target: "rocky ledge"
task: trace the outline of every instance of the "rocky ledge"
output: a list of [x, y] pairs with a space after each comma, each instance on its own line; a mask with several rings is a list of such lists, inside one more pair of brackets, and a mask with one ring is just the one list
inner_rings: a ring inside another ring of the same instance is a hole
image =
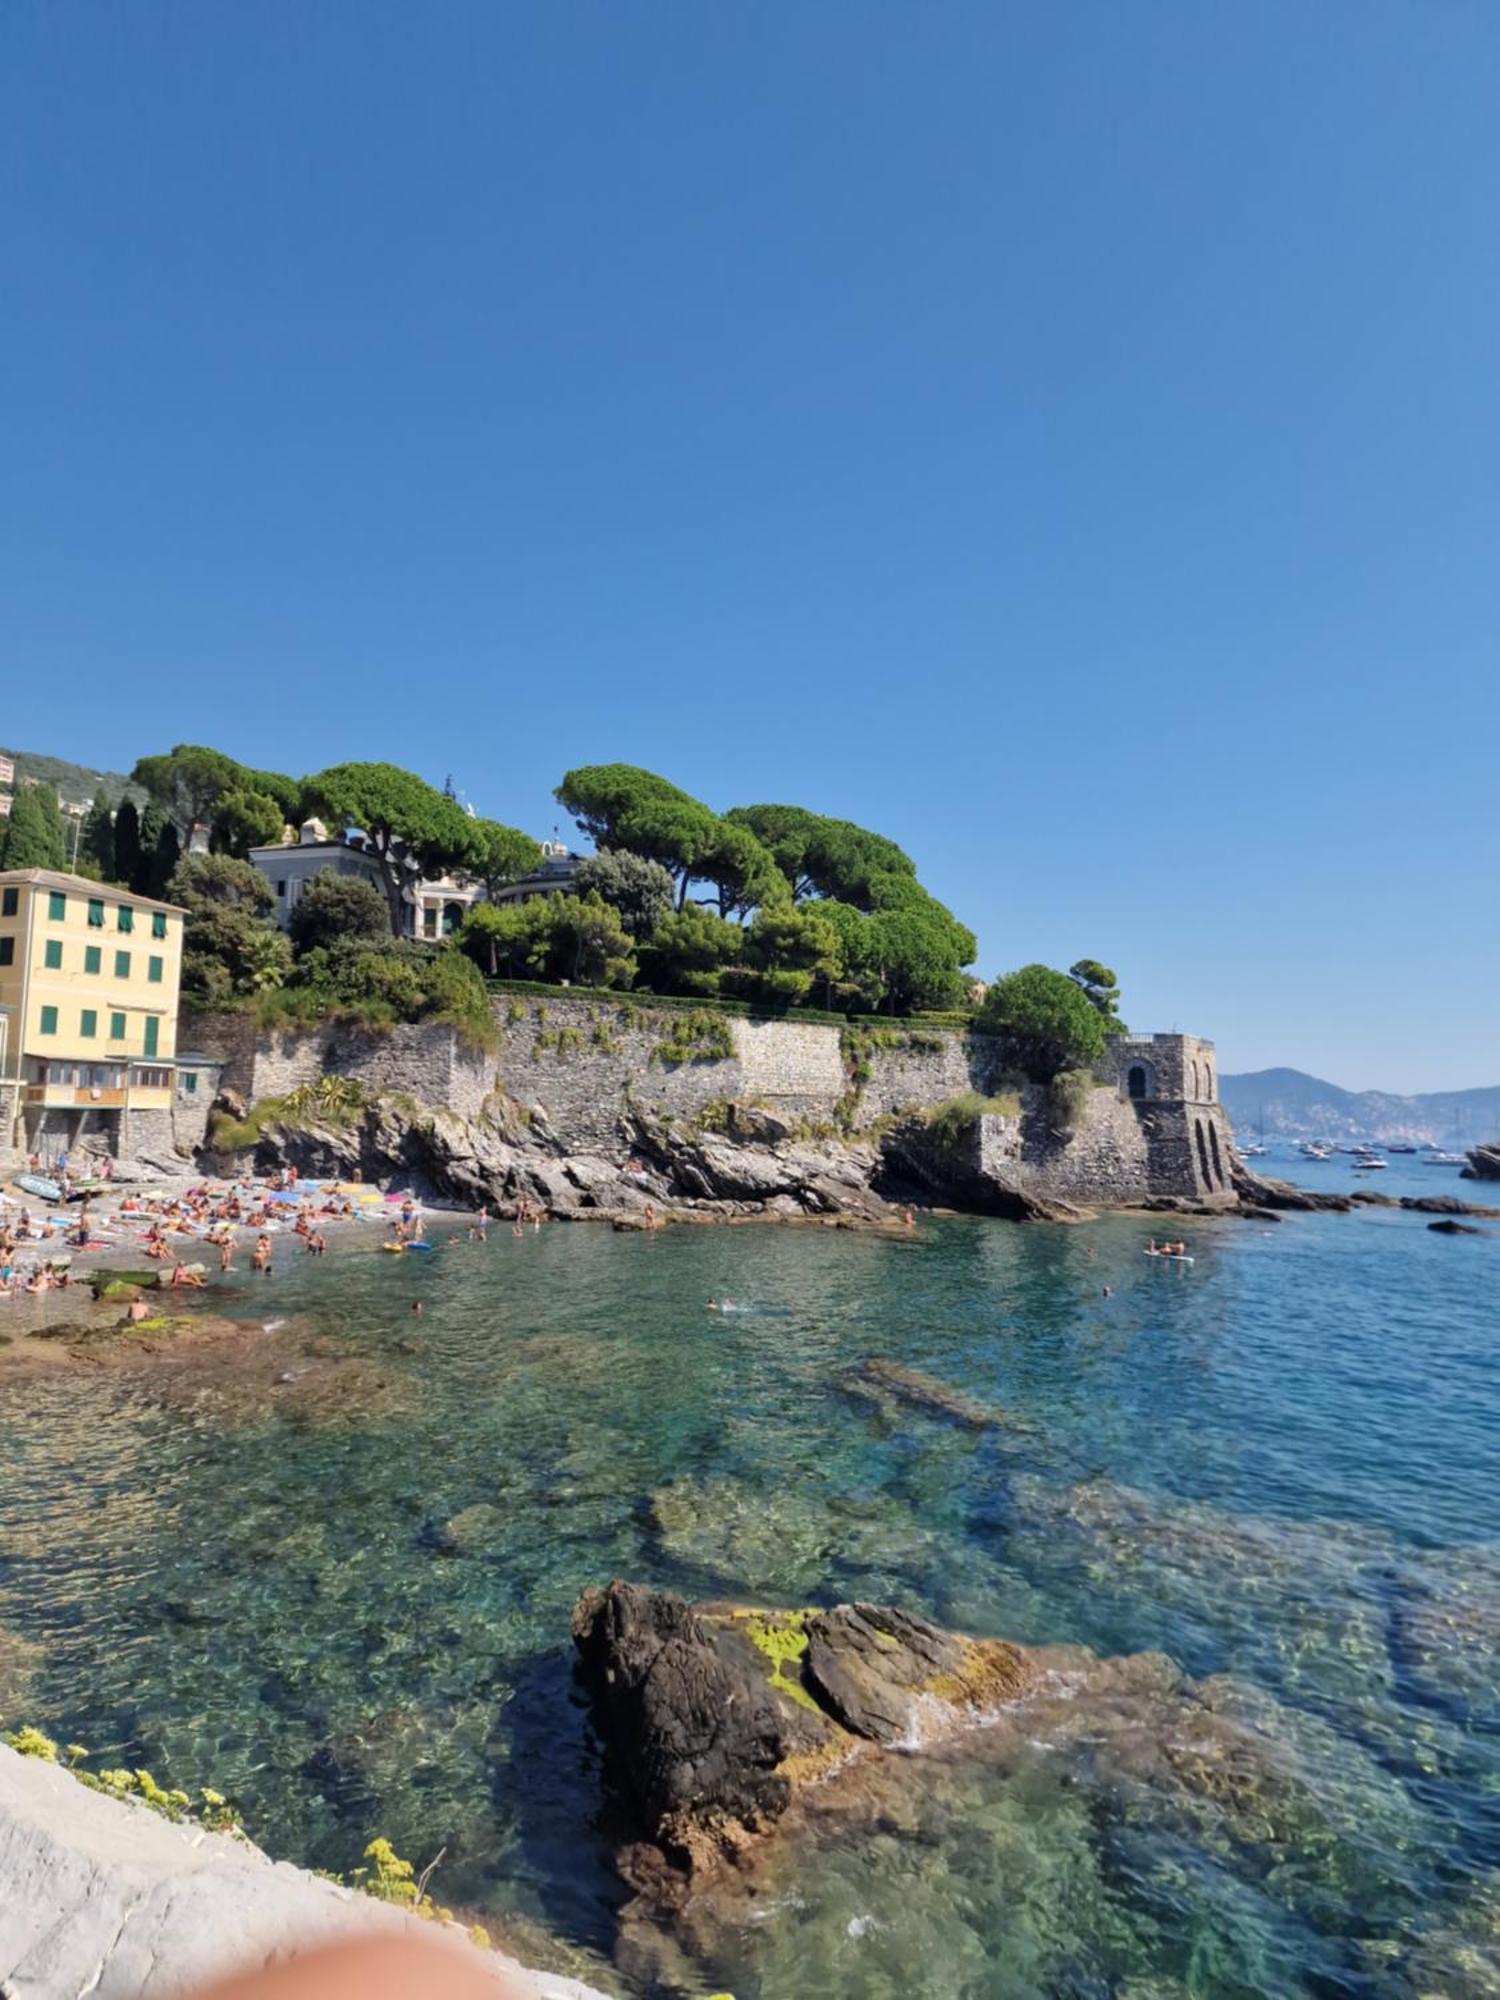
[[[1025, 1219], [1079, 1219], [1081, 1212], [994, 1181], [978, 1186], [975, 1175], [943, 1161], [923, 1136], [920, 1121], [872, 1140], [811, 1135], [761, 1107], [731, 1103], [713, 1127], [669, 1120], [632, 1107], [623, 1112], [617, 1141], [607, 1153], [570, 1153], [538, 1106], [527, 1113], [496, 1092], [478, 1117], [466, 1117], [395, 1095], [377, 1096], [348, 1118], [264, 1123], [252, 1150], [203, 1155], [210, 1171], [231, 1173], [251, 1163], [258, 1174], [289, 1166], [310, 1177], [346, 1177], [358, 1172], [371, 1184], [394, 1179], [423, 1193], [509, 1212], [525, 1201], [559, 1219], [607, 1221], [627, 1230], [655, 1221], [694, 1222], [753, 1220], [808, 1221], [855, 1227], [899, 1226], [902, 1207], [911, 1199]], [[243, 1116], [242, 1102], [227, 1107]]]
[[1468, 1164], [1462, 1169], [1462, 1177], [1471, 1179], [1500, 1180], [1500, 1142], [1476, 1146], [1469, 1151], [1467, 1156]]
[[98, 2000], [154, 2000], [351, 1935], [440, 1936], [493, 1986], [495, 2000], [603, 2000], [601, 1995], [569, 1978], [530, 1971], [502, 1954], [479, 1951], [455, 1926], [437, 1926], [292, 1866], [274, 1862], [246, 1840], [167, 1820], [142, 1806], [86, 1790], [62, 1766], [0, 1747], [0, 1990], [11, 2000], [69, 2000], [86, 1993]]
[[622, 1844], [621, 1869], [633, 1886], [668, 1906], [682, 1901], [695, 1876], [740, 1854], [781, 1819], [801, 1792], [863, 1753], [940, 1739], [1022, 1695], [1037, 1682], [1037, 1670], [1022, 1650], [1001, 1640], [969, 1640], [894, 1608], [856, 1604], [792, 1613], [726, 1605], [694, 1608], [678, 1597], [617, 1581], [581, 1597], [572, 1617], [580, 1674], [590, 1694], [612, 1777], [639, 1841]]

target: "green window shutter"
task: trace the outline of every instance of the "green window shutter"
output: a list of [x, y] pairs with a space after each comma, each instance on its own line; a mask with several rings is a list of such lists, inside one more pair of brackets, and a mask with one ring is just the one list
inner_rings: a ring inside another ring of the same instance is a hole
[[153, 983], [163, 983], [164, 962], [161, 956], [153, 955], [148, 960], [148, 982]]
[[123, 950], [115, 951], [114, 967], [115, 977], [119, 979], [129, 979], [131, 972], [131, 955], [129, 951]]
[[182, 1079], [185, 1093], [191, 1095], [196, 1093], [198, 1080], [196, 1072], [187, 1072]]
[[14, 937], [7, 936], [0, 939], [0, 967], [12, 965], [14, 963], [15, 941]]
[[101, 948], [97, 946], [86, 946], [84, 954], [84, 971], [89, 974], [100, 974], [102, 965], [102, 957]]
[[110, 1040], [115, 1041], [124, 1041], [126, 1034], [126, 1015], [122, 1012], [112, 1012], [110, 1016]]
[[97, 1034], [97, 1011], [92, 1009], [83, 1009], [80, 1016], [80, 1035], [84, 1038], [94, 1038]]
[[55, 1035], [57, 1031], [58, 1011], [55, 1006], [43, 1006], [40, 1011], [40, 1034], [45, 1035]]
[[88, 926], [94, 928], [102, 928], [104, 924], [104, 904], [101, 898], [89, 898], [88, 903]]
[[158, 1042], [159, 1022], [156, 1016], [147, 1016], [145, 1021], [144, 1044], [144, 1052], [147, 1057], [155, 1057], [158, 1052]]
[[165, 914], [161, 912], [154, 912], [152, 919], [152, 936], [156, 939], [165, 939], [167, 935], [167, 922]]
[[117, 930], [122, 933], [129, 933], [133, 931], [133, 909], [126, 905], [120, 905], [117, 912]]
[[0, 897], [0, 914], [7, 916], [15, 916], [18, 912], [18, 899], [19, 891], [15, 886], [4, 887]]
[[44, 956], [45, 969], [58, 970], [62, 969], [62, 944], [60, 940], [50, 940], [45, 943]]
[[66, 916], [66, 896], [64, 892], [52, 891], [49, 895], [49, 919], [55, 921], [63, 921]]

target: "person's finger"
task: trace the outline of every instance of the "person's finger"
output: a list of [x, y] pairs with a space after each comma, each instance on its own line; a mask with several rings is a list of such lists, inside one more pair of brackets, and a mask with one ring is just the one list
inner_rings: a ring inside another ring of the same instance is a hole
[[372, 1935], [310, 1950], [304, 1954], [231, 1977], [200, 1992], [194, 2000], [526, 2000], [497, 1965], [494, 1972], [474, 1957], [413, 1937]]

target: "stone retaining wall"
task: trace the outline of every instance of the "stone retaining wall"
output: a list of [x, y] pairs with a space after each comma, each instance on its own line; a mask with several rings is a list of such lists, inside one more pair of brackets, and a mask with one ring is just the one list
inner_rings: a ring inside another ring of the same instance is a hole
[[[633, 999], [603, 1000], [558, 992], [547, 996], [499, 993], [494, 1002], [499, 1054], [479, 1053], [446, 1026], [403, 1026], [381, 1034], [332, 1022], [308, 1031], [274, 1030], [258, 1038], [250, 1017], [237, 1013], [192, 1015], [182, 1030], [194, 1045], [225, 1059], [224, 1081], [250, 1101], [282, 1096], [327, 1072], [473, 1117], [497, 1087], [526, 1112], [542, 1111], [548, 1130], [565, 1151], [624, 1160], [630, 1106], [686, 1124], [730, 1102], [755, 1103], [791, 1120], [831, 1126], [844, 1113], [857, 1130], [886, 1117], [928, 1109], [969, 1091], [988, 1096], [1006, 1084], [1000, 1047], [989, 1037], [901, 1022], [841, 1030], [832, 1025], [690, 1012]], [[1027, 1091], [1025, 1119], [985, 1118], [979, 1147], [1042, 1194], [1074, 1202], [1132, 1202], [1154, 1193], [1229, 1199], [1230, 1132], [1222, 1110], [1212, 1101], [1129, 1100], [1128, 1066], [1122, 1057], [1117, 1078], [1094, 1089], [1075, 1130], [1064, 1130], [1042, 1091]], [[1131, 1052], [1149, 1051], [1152, 1082], [1212, 1086], [1212, 1044], [1165, 1035], [1129, 1045]]]

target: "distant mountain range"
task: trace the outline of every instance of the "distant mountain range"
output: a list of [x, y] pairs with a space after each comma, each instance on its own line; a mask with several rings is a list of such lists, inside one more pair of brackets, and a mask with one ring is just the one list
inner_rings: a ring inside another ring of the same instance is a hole
[[1275, 1068], [1220, 1077], [1220, 1094], [1238, 1137], [1258, 1137], [1263, 1127], [1266, 1138], [1326, 1138], [1343, 1141], [1434, 1143], [1447, 1147], [1470, 1146], [1500, 1135], [1500, 1085], [1411, 1096], [1375, 1091], [1352, 1092], [1292, 1068]]

